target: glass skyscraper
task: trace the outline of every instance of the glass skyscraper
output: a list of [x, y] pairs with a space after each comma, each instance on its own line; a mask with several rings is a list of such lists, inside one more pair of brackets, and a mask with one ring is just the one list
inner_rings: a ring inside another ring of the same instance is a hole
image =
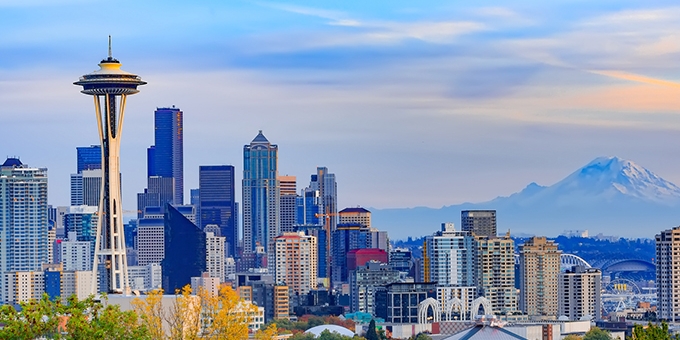
[[330, 230], [333, 231], [337, 228], [337, 214], [338, 210], [337, 203], [337, 185], [335, 177], [335, 174], [329, 173], [327, 167], [317, 167], [317, 173], [311, 176], [311, 180], [309, 189], [316, 190], [319, 192], [320, 204], [320, 213], [324, 215], [325, 218], [328, 218]]
[[165, 292], [171, 293], [191, 283], [191, 277], [200, 277], [202, 273], [206, 270], [206, 234], [177, 209], [169, 204], [166, 205], [164, 217], [165, 231], [164, 229], [165, 255], [161, 263], [163, 276], [162, 285]]
[[236, 253], [236, 249], [238, 241], [238, 231], [236, 221], [235, 189], [234, 166], [230, 165], [199, 166], [199, 198], [198, 200], [199, 226], [202, 230], [208, 225], [218, 225], [220, 232], [220, 236], [224, 236], [228, 245], [228, 256], [234, 257]]
[[88, 147], [77, 147], [77, 173], [80, 173], [84, 170], [88, 170], [101, 169], [101, 157], [102, 157], [100, 145], [92, 145]]
[[173, 107], [169, 108], [157, 108], [154, 114], [155, 118], [155, 145], [149, 148], [148, 153], [148, 173], [149, 177], [155, 176], [174, 179], [173, 188], [173, 205], [183, 205], [183, 113], [180, 109]]
[[273, 273], [274, 260], [273, 239], [279, 234], [280, 228], [279, 219], [280, 185], [277, 177], [278, 155], [278, 146], [270, 143], [260, 130], [258, 134], [250, 144], [244, 146], [244, 164], [242, 188], [243, 192], [243, 203], [244, 253], [249, 254], [255, 253], [258, 245], [264, 248], [268, 255], [268, 266]]

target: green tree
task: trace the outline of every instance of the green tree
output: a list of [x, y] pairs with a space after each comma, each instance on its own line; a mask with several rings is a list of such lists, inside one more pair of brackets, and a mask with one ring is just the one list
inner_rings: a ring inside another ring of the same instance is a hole
[[571, 334], [569, 335], [568, 335], [562, 340], [583, 340], [583, 338], [579, 336]]
[[313, 334], [307, 333], [296, 333], [291, 337], [287, 340], [315, 340], [316, 338]]
[[20, 303], [21, 311], [17, 311], [11, 306], [0, 306], [0, 321], [4, 326], [0, 331], [0, 339], [14, 339], [18, 340], [42, 338], [57, 339], [99, 339], [112, 340], [151, 339], [147, 329], [140, 321], [136, 313], [132, 311], [123, 312], [117, 305], [105, 305], [91, 297], [81, 301], [73, 295], [67, 300], [67, 304], [63, 304], [59, 301], [52, 301], [45, 294], [41, 299]]
[[373, 319], [369, 322], [368, 329], [365, 338], [368, 340], [380, 340], [376, 328], [375, 320]]
[[671, 335], [669, 331], [668, 325], [666, 322], [662, 322], [661, 325], [656, 325], [649, 322], [646, 328], [641, 325], [636, 325], [632, 332], [632, 336], [628, 339], [641, 340], [675, 340], [680, 339], [677, 335]]
[[584, 335], [583, 340], [612, 340], [611, 336], [610, 336], [609, 332], [608, 332], [597, 327], [593, 327]]

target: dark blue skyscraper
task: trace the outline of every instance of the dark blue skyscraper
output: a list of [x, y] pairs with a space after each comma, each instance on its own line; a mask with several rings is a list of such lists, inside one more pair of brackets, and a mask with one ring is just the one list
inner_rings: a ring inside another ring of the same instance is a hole
[[176, 289], [180, 289], [186, 285], [191, 283], [191, 277], [199, 277], [206, 269], [206, 237], [205, 233], [173, 206], [167, 204], [164, 216], [164, 220], [165, 256], [161, 263], [163, 276], [162, 283], [164, 291], [169, 292], [175, 292]]
[[88, 147], [77, 147], [77, 172], [75, 173], [80, 173], [84, 170], [88, 170], [101, 169], [101, 146], [97, 145], [93, 145]]
[[173, 107], [169, 108], [158, 108], [155, 112], [155, 145], [148, 149], [148, 173], [149, 177], [155, 176], [174, 179], [173, 190], [174, 205], [183, 205], [183, 113], [180, 109]]
[[208, 225], [215, 225], [219, 226], [221, 236], [225, 237], [228, 244], [228, 255], [233, 257], [236, 253], [235, 251], [238, 241], [238, 231], [236, 223], [235, 190], [234, 167], [231, 165], [216, 165], [212, 166], [199, 166], [199, 202], [198, 207], [199, 219], [199, 226], [202, 230]]

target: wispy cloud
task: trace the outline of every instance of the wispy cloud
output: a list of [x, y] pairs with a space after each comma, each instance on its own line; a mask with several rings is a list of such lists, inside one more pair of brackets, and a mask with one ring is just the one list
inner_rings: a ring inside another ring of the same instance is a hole
[[487, 25], [481, 22], [469, 21], [422, 21], [408, 22], [376, 20], [361, 20], [353, 18], [345, 12], [267, 2], [260, 5], [288, 12], [331, 20], [327, 24], [331, 26], [340, 26], [362, 28], [362, 30], [343, 33], [342, 38], [334, 40], [340, 44], [365, 44], [371, 42], [383, 43], [388, 42], [396, 42], [406, 39], [416, 39], [432, 43], [445, 43], [458, 36], [481, 31], [488, 29]]
[[680, 88], [680, 83], [661, 79], [649, 77], [642, 75], [635, 74], [621, 71], [611, 70], [590, 70], [589, 72], [596, 74], [619, 79], [648, 84], [678, 88]]

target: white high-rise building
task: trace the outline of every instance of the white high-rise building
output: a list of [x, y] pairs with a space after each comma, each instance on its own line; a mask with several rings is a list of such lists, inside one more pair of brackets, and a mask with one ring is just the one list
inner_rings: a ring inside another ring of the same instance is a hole
[[571, 320], [578, 320], [585, 316], [590, 316], [596, 320], [602, 319], [601, 306], [601, 273], [600, 269], [594, 268], [585, 268], [581, 266], [575, 266], [570, 270], [560, 273], [558, 283], [558, 315], [567, 317]]
[[139, 220], [137, 230], [137, 262], [138, 266], [145, 266], [152, 263], [160, 264], [165, 256], [165, 242], [164, 229], [165, 231], [164, 220], [161, 218], [146, 218], [146, 217]]
[[144, 266], [129, 266], [128, 269], [131, 289], [144, 292], [162, 288], [162, 268], [160, 264], [156, 263], [151, 263]]
[[225, 281], [226, 273], [225, 274], [226, 264], [226, 238], [221, 236], [217, 236], [212, 232], [206, 232], [206, 272], [208, 272], [211, 277], [219, 279], [220, 283]]
[[436, 282], [441, 286], [474, 286], [475, 263], [474, 262], [475, 240], [469, 232], [456, 231], [453, 223], [443, 223], [441, 231], [425, 238], [423, 252], [423, 278], [425, 282]]
[[49, 262], [48, 218], [47, 189], [47, 169], [31, 168], [23, 164], [16, 158], [8, 158], [0, 167], [0, 273], [11, 272], [28, 272], [42, 270], [42, 265]]
[[680, 320], [680, 278], [677, 277], [680, 273], [680, 256], [678, 252], [680, 248], [680, 226], [667, 230], [663, 231], [655, 236], [656, 246], [656, 275], [657, 297], [657, 317], [674, 322]]
[[61, 258], [63, 266], [63, 270], [68, 271], [92, 271], [92, 255], [93, 243], [88, 241], [77, 241], [77, 236], [76, 232], [68, 232], [68, 241], [61, 241]]

